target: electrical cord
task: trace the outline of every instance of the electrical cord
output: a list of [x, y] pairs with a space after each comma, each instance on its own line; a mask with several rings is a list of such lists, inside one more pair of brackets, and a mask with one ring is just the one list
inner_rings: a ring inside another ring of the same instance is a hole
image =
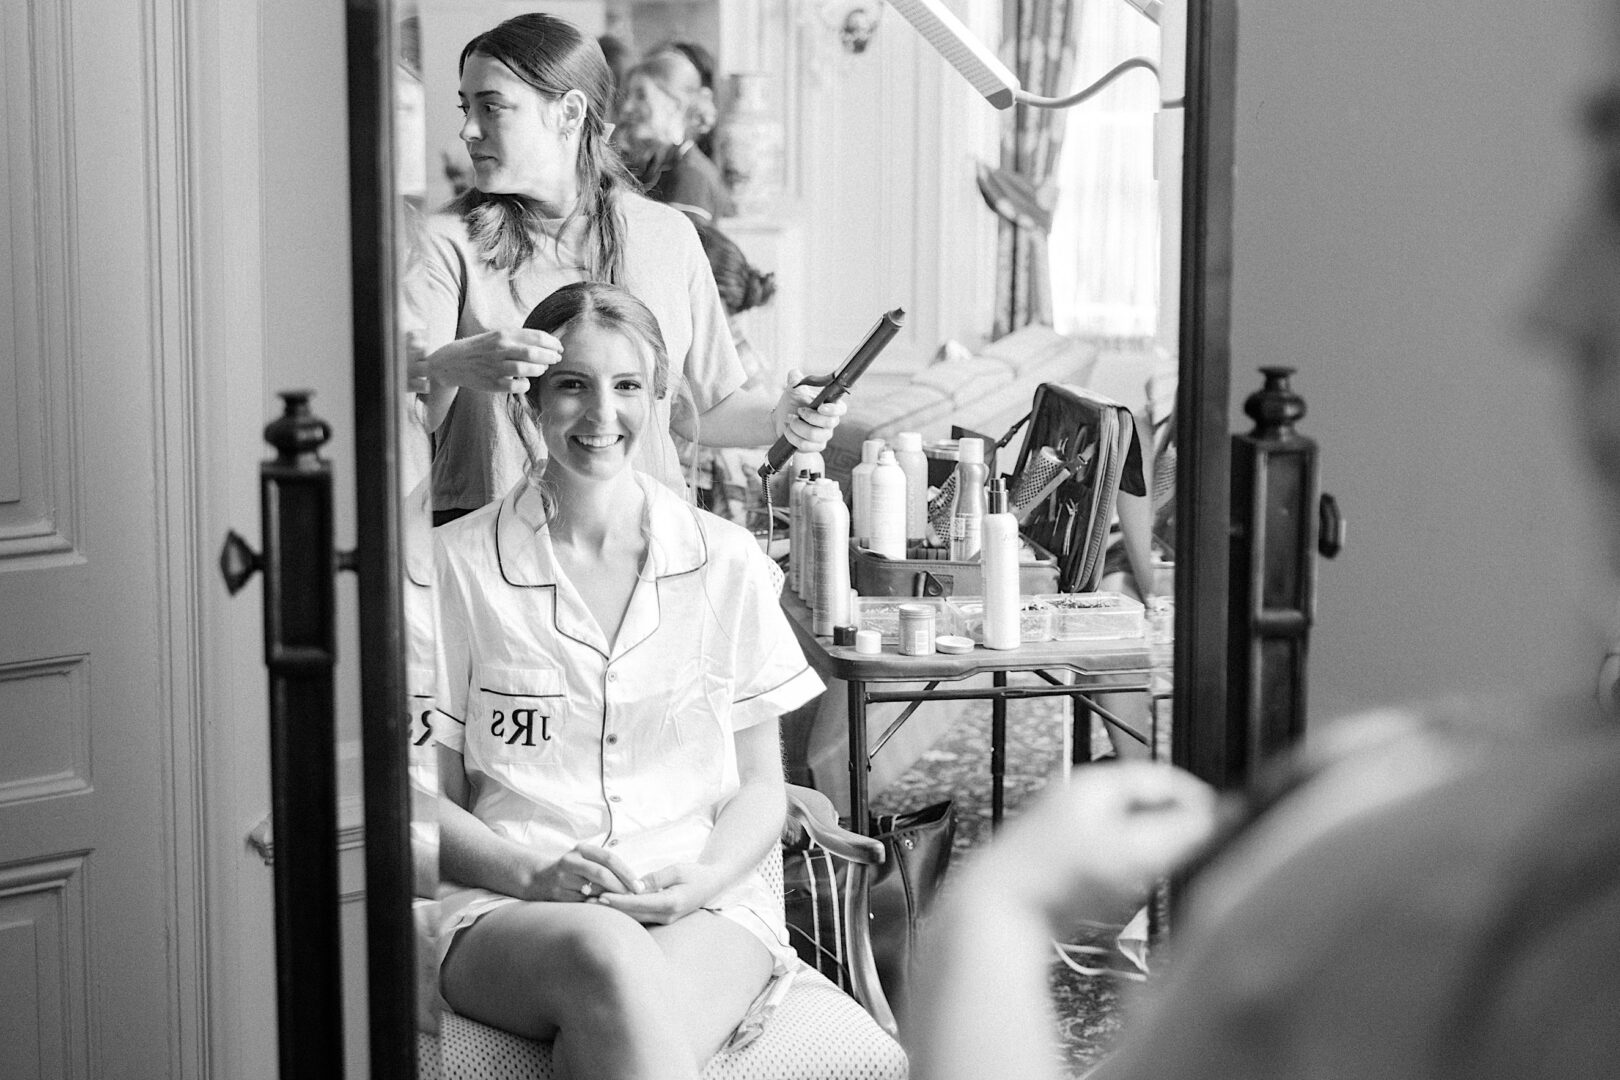
[[1054, 98], [1031, 94], [1021, 89], [1014, 91], [1014, 98], [1017, 103], [1035, 107], [1051, 109], [1067, 108], [1082, 103], [1099, 92], [1115, 79], [1136, 67], [1151, 71], [1156, 78], [1160, 77], [1157, 64], [1145, 57], [1134, 57], [1121, 62], [1090, 85], [1065, 97]]

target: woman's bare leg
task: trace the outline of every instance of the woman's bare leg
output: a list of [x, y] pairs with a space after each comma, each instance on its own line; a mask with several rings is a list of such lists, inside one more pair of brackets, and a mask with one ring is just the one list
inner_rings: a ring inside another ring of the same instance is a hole
[[730, 919], [701, 909], [669, 925], [652, 928], [651, 936], [667, 958], [670, 982], [681, 988], [670, 1002], [701, 1068], [725, 1042], [765, 986], [773, 967], [772, 957], [758, 938]]
[[683, 1015], [669, 1006], [690, 990], [671, 980], [671, 965], [651, 934], [628, 916], [594, 904], [527, 902], [507, 905], [486, 914], [459, 934], [441, 969], [441, 986], [448, 1004], [462, 1015], [527, 1037], [554, 1040], [554, 1060], [561, 1075], [574, 1078], [624, 1078], [628, 1080], [696, 1080], [700, 1067]]

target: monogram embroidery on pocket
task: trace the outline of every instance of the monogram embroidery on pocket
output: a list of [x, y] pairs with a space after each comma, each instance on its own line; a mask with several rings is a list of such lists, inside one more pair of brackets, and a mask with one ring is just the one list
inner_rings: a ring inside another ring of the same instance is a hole
[[[492, 706], [489, 716], [489, 731], [493, 739], [513, 748], [523, 747], [532, 748], [542, 743], [551, 741], [552, 735], [550, 728], [553, 712], [544, 699], [530, 695], [514, 695], [481, 686], [481, 691], [497, 700], [510, 699], [513, 703], [504, 709]], [[530, 706], [517, 704], [524, 701], [540, 701], [539, 705]]]
[[516, 669], [489, 667], [477, 671], [477, 704], [469, 721], [469, 735], [496, 757], [538, 763], [550, 758], [563, 732], [562, 726], [568, 714], [561, 675], [554, 669]]

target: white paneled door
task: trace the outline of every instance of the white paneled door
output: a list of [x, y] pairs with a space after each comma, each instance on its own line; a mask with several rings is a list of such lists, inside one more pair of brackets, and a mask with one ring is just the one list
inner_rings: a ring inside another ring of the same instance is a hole
[[174, 637], [170, 489], [185, 482], [165, 459], [166, 360], [177, 338], [174, 255], [166, 251], [164, 134], [155, 127], [154, 30], [137, 2], [0, 0], [0, 132], [0, 501], [0, 1077], [182, 1077], [182, 972], [191, 948], [181, 942], [174, 796], [188, 787], [172, 768]]

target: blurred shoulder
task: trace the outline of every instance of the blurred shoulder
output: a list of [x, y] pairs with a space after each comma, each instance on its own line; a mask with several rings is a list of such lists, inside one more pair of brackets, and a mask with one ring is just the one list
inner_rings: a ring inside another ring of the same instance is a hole
[[[1539, 865], [1541, 885], [1580, 871], [1576, 849], [1589, 846], [1610, 850], [1620, 869], [1620, 729], [1584, 694], [1548, 698], [1455, 698], [1414, 708], [1385, 710], [1335, 722], [1278, 768], [1280, 794], [1200, 877], [1193, 890], [1202, 917], [1216, 924], [1267, 894], [1283, 907], [1304, 891], [1345, 889], [1361, 904], [1386, 887], [1398, 898], [1414, 879], [1446, 881], [1455, 894], [1494, 903], [1524, 879], [1527, 865]], [[1550, 840], [1571, 830], [1580, 833], [1580, 843]]]

